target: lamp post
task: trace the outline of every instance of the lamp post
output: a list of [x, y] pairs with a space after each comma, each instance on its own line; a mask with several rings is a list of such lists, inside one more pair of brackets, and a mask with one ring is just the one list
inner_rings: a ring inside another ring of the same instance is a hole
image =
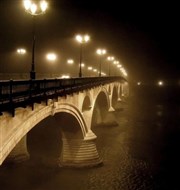
[[35, 65], [35, 44], [36, 40], [35, 31], [35, 17], [39, 15], [44, 14], [48, 6], [47, 2], [44, 0], [43, 0], [39, 2], [41, 3], [37, 4], [30, 0], [24, 0], [23, 3], [24, 3], [24, 7], [27, 13], [30, 13], [28, 14], [32, 15], [33, 19], [33, 28], [32, 35], [33, 33], [32, 49], [32, 59], [30, 75], [30, 79], [34, 79], [36, 78]]
[[110, 77], [110, 61], [111, 63], [114, 59], [114, 57], [112, 56], [108, 56], [107, 59], [109, 61], [108, 68], [108, 73]]
[[80, 53], [79, 68], [79, 77], [82, 77], [82, 56], [83, 44], [87, 43], [90, 39], [89, 35], [76, 35], [76, 39], [80, 44]]
[[102, 62], [101, 64], [102, 60], [101, 59], [104, 54], [106, 54], [106, 50], [104, 49], [97, 49], [96, 53], [100, 56], [99, 69], [99, 77], [101, 77], [101, 66]]

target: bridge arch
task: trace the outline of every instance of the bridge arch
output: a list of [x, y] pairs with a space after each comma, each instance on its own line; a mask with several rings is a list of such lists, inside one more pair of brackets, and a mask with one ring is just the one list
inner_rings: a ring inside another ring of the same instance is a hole
[[[41, 121], [51, 115], [51, 109], [49, 109], [49, 106], [45, 106], [39, 105], [34, 107], [38, 108], [39, 109], [35, 109], [32, 113], [32, 110], [29, 108], [25, 109], [27, 110], [21, 108], [17, 109], [16, 110], [16, 116], [12, 121], [11, 126], [10, 123], [5, 123], [4, 125], [8, 128], [10, 128], [8, 136], [3, 135], [1, 136], [5, 136], [3, 140], [2, 138], [1, 153], [2, 151], [1, 158], [1, 163], [7, 158], [5, 157], [9, 157], [10, 161], [14, 156], [15, 154], [19, 154], [17, 152], [19, 148], [18, 146], [22, 147], [20, 148], [21, 150], [23, 146], [23, 150], [25, 154], [27, 154], [26, 135], [29, 131]], [[28, 155], [22, 155], [22, 157], [28, 157]], [[18, 147], [15, 149], [13, 148]], [[2, 133], [4, 133], [3, 130]]]
[[[59, 105], [55, 104], [52, 104], [48, 106], [37, 105], [35, 110], [33, 112], [29, 110], [30, 112], [27, 117], [22, 118], [22, 115], [18, 115], [16, 112], [16, 117], [14, 118], [14, 122], [19, 121], [18, 125], [13, 125], [12, 133], [10, 137], [6, 138], [6, 142], [3, 143], [1, 149], [2, 147], [1, 163], [8, 157], [9, 160], [13, 160], [16, 155], [21, 155], [22, 158], [29, 157], [27, 150], [26, 134], [40, 122], [53, 114], [57, 119], [59, 114], [63, 114], [65, 116], [69, 115], [73, 120], [75, 124], [78, 133], [72, 139], [68, 134], [65, 128], [62, 131], [62, 136], [63, 146], [59, 161], [61, 165], [81, 166], [88, 165], [96, 165], [101, 163], [96, 147], [95, 140], [96, 136], [88, 129], [85, 121], [80, 111], [73, 105], [66, 103], [60, 103]], [[54, 112], [54, 107], [56, 108]]]
[[82, 132], [83, 137], [84, 139], [88, 131], [88, 128], [84, 119], [81, 113], [74, 105], [66, 103], [60, 103], [54, 114], [57, 115], [55, 114], [63, 112], [68, 113], [76, 118], [77, 122], [78, 122]]
[[107, 103], [108, 109], [110, 106], [110, 102], [108, 89], [107, 85], [106, 87], [104, 86], [100, 88], [99, 89], [97, 93], [96, 93], [95, 97], [92, 98], [97, 101], [98, 97], [102, 95], [104, 95], [104, 97], [107, 97], [105, 99]]
[[106, 116], [110, 106], [110, 101], [107, 91], [107, 89], [103, 88], [99, 90], [96, 95], [94, 99], [95, 99], [92, 112], [92, 122], [91, 127], [104, 123]]
[[90, 110], [92, 106], [92, 101], [90, 97], [91, 96], [86, 95], [84, 98], [82, 106], [82, 112]]

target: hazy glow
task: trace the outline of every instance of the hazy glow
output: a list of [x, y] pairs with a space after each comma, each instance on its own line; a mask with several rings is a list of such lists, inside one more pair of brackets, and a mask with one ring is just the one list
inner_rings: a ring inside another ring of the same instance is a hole
[[138, 87], [140, 84], [141, 86], [141, 82], [137, 82]]
[[18, 49], [17, 48], [17, 53], [20, 54], [25, 54], [26, 52], [26, 50], [22, 48]]
[[67, 62], [69, 64], [73, 64], [74, 62], [74, 60], [72, 59], [68, 59]]
[[116, 60], [112, 63], [116, 65], [119, 64], [119, 61], [116, 61]]
[[97, 72], [97, 69], [93, 69], [93, 72]]
[[118, 63], [117, 67], [120, 68], [123, 66], [119, 64]]
[[31, 1], [29, 0], [24, 0], [24, 6], [26, 10], [30, 9], [31, 5]]
[[50, 61], [55, 61], [57, 58], [56, 54], [52, 53], [48, 53], [46, 56], [46, 58]]
[[35, 14], [35, 13], [37, 9], [37, 5], [33, 4], [32, 4], [30, 8], [31, 9], [31, 13], [34, 14]]
[[[48, 6], [47, 2], [44, 0], [41, 1], [39, 5], [35, 4], [37, 3], [32, 2], [29, 0], [25, 0], [23, 1], [25, 9], [28, 13], [29, 13], [34, 16], [37, 15], [39, 15], [45, 12]], [[39, 10], [38, 12], [36, 11]]]
[[125, 72], [122, 73], [124, 74], [122, 75], [127, 76], [127, 73]]
[[97, 49], [96, 53], [99, 55], [103, 55], [106, 54], [106, 50], [104, 49]]
[[80, 66], [85, 67], [85, 64], [83, 63], [80, 64], [82, 65]]
[[127, 74], [126, 70], [122, 67], [120, 67], [120, 70], [124, 76], [127, 76]]
[[76, 39], [79, 43], [80, 42], [82, 41], [82, 36], [78, 35], [77, 34]]
[[107, 59], [109, 61], [113, 61], [114, 59], [114, 57], [112, 56], [108, 56]]
[[47, 7], [48, 6], [46, 1], [41, 1], [40, 4], [41, 9], [44, 13], [46, 11]]
[[81, 43], [85, 43], [89, 41], [90, 39], [89, 35], [76, 35], [76, 40]]
[[90, 37], [87, 35], [85, 35], [84, 38], [85, 42], [89, 41]]
[[164, 84], [163, 81], [158, 81], [158, 85], [161, 86], [165, 85]]
[[66, 79], [71, 77], [68, 75], [62, 75], [61, 78], [66, 78]]
[[93, 69], [90, 65], [90, 67], [88, 67], [88, 70], [92, 70]]

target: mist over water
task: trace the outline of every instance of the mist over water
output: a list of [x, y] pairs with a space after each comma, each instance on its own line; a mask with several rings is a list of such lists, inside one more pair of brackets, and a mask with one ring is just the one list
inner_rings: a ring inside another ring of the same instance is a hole
[[[51, 123], [51, 128], [48, 123], [39, 125], [34, 131], [29, 139], [29, 148], [35, 159], [25, 163], [11, 165], [7, 164], [3, 164], [0, 168], [0, 186], [1, 190], [23, 189], [30, 190], [57, 190], [61, 189], [66, 190], [167, 190], [175, 190], [180, 189], [178, 174], [180, 166], [179, 160], [180, 160], [179, 152], [180, 140], [180, 95], [179, 88], [170, 86], [163, 88], [146, 86], [141, 87], [135, 87], [131, 89], [128, 100], [116, 103], [116, 111], [107, 113], [105, 110], [100, 116], [99, 110], [102, 105], [100, 102], [96, 109], [92, 130], [98, 136], [96, 141], [99, 154], [103, 160], [103, 164], [97, 167], [76, 169], [70, 168], [63, 168], [59, 167], [55, 164], [49, 164], [49, 159], [42, 159], [49, 156], [51, 161], [58, 156], [62, 146], [61, 137], [58, 139], [59, 129], [53, 123], [52, 118], [47, 121]], [[38, 139], [43, 139], [43, 143], [38, 142]], [[50, 144], [55, 147], [52, 151]], [[41, 161], [37, 163], [38, 157]], [[52, 138], [48, 140], [48, 135]], [[54, 131], [51, 130], [54, 125]]]

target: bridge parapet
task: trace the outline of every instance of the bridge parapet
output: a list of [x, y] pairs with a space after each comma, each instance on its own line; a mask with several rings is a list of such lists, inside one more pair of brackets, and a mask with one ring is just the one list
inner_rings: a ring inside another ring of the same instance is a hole
[[33, 108], [34, 103], [38, 103], [42, 101], [45, 101], [47, 105], [48, 98], [49, 99], [53, 99], [58, 97], [59, 96], [64, 96], [87, 89], [112, 82], [119, 81], [125, 81], [125, 79], [121, 77], [88, 77], [86, 78], [81, 78], [59, 79], [55, 79], [33, 80], [18, 80], [12, 81], [14, 80], [6, 81], [0, 81], [0, 112], [2, 115], [2, 112], [7, 111], [11, 113], [13, 117], [15, 113], [15, 108], [20, 107], [25, 107], [29, 105]]

